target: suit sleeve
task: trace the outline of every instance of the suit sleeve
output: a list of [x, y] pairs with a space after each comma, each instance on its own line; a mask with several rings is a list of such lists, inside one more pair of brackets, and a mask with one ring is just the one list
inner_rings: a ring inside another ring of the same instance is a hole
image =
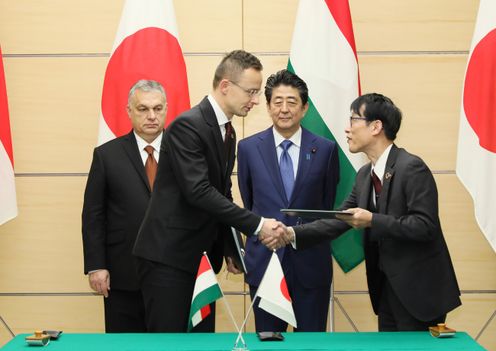
[[[298, 226], [293, 227], [296, 235], [297, 248], [302, 249], [309, 248], [325, 241], [331, 241], [337, 238], [351, 227], [344, 222], [337, 219], [321, 219], [316, 221]], [[357, 207], [357, 199], [356, 195], [360, 190], [355, 181], [353, 189], [347, 199], [339, 206], [339, 210], [345, 210], [345, 209]]]
[[[391, 207], [394, 203], [393, 197], [397, 196], [402, 200], [398, 205], [406, 207], [401, 209], [402, 215], [396, 216], [392, 214], [388, 214], [374, 213], [372, 221], [371, 234], [386, 238], [391, 237], [396, 239], [418, 241], [428, 241], [436, 239], [440, 232], [439, 228], [438, 211], [438, 197], [437, 188], [431, 172], [423, 161], [416, 157], [409, 162], [401, 179], [402, 183], [400, 188], [401, 194], [391, 193]], [[387, 212], [396, 211], [393, 207]]]
[[327, 166], [326, 182], [323, 202], [326, 208], [330, 209], [334, 208], [336, 196], [337, 186], [339, 182], [340, 166], [338, 155], [338, 149], [336, 144], [333, 144], [330, 156]]
[[181, 191], [184, 197], [191, 205], [201, 209], [215, 218], [220, 222], [234, 227], [248, 235], [252, 235], [255, 231], [260, 223], [261, 217], [237, 206], [217, 190], [209, 181], [209, 166], [219, 161], [216, 159], [207, 160], [205, 149], [207, 147], [212, 147], [212, 145], [206, 145], [202, 142], [198, 133], [200, 132], [193, 124], [182, 119], [175, 122], [171, 127], [165, 138], [165, 142], [166, 152], [170, 153], [170, 157], [175, 176]]
[[85, 274], [93, 270], [102, 269], [106, 268], [105, 248], [106, 240], [106, 232], [105, 228], [106, 218], [106, 190], [105, 167], [96, 148], [93, 154], [93, 159], [89, 173], [84, 196], [84, 201], [82, 215], [82, 232], [84, 260], [84, 270]]

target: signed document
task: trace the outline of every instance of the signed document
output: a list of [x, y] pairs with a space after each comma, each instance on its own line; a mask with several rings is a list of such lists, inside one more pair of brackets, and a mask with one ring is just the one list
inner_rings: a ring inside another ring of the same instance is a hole
[[320, 210], [298, 209], [281, 209], [280, 211], [291, 216], [295, 216], [305, 218], [319, 218], [330, 219], [335, 218], [336, 214], [343, 215], [347, 215], [351, 216], [353, 214], [348, 212], [343, 211], [329, 210]]

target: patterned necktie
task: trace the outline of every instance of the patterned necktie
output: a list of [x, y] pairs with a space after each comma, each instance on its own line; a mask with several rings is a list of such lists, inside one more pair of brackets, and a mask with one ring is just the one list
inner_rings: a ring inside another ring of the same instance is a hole
[[376, 203], [377, 205], [377, 201], [382, 189], [382, 184], [380, 180], [374, 171], [372, 169], [371, 176], [373, 185], [375, 192], [375, 197]]
[[224, 143], [226, 159], [229, 163], [229, 157], [231, 154], [232, 149], [235, 142], [235, 134], [234, 129], [232, 126], [231, 122], [228, 122], [224, 124], [225, 128], [225, 132]]
[[154, 147], [150, 145], [149, 145], [144, 148], [147, 153], [148, 153], [148, 157], [145, 163], [145, 170], [149, 181], [150, 189], [153, 189], [153, 186], [155, 178], [157, 171], [158, 164], [154, 157]]
[[289, 147], [293, 144], [290, 140], [284, 140], [280, 145], [283, 150], [280, 157], [280, 171], [284, 187], [288, 201], [290, 200], [294, 185], [294, 176], [293, 163], [291, 157], [288, 152]]

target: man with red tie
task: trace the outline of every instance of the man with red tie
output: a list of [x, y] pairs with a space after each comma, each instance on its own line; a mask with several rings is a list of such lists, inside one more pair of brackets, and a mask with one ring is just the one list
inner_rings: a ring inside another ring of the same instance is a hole
[[135, 259], [131, 253], [138, 231], [148, 205], [155, 177], [167, 108], [166, 94], [161, 84], [150, 80], [140, 80], [130, 89], [127, 108], [127, 112], [132, 125], [131, 132], [106, 143], [94, 149], [93, 159], [86, 186], [82, 216], [82, 224], [84, 259], [84, 272], [88, 275], [91, 288], [104, 296], [105, 324], [105, 332], [146, 332], [144, 305], [134, 263]]
[[438, 195], [435, 180], [428, 166], [418, 157], [395, 145], [394, 141], [401, 124], [402, 114], [390, 99], [380, 94], [371, 93], [358, 97], [351, 105], [350, 125], [345, 129], [350, 153], [364, 152], [371, 161], [358, 171], [352, 192], [339, 208], [352, 215], [338, 215], [338, 219], [325, 219], [289, 229], [299, 250], [326, 239], [334, 239], [351, 227], [364, 229], [364, 250], [369, 294], [374, 311], [378, 316], [378, 331], [427, 331], [429, 327], [445, 321], [446, 314], [461, 304], [460, 293], [450, 256], [441, 227], [438, 210]]
[[276, 241], [284, 236], [277, 228], [276, 221], [262, 217], [232, 203], [231, 178], [235, 157], [235, 134], [230, 123], [234, 116], [245, 117], [259, 102], [262, 80], [262, 65], [258, 58], [243, 50], [236, 50], [226, 54], [216, 69], [210, 94], [194, 107], [178, 116], [168, 127], [161, 144], [161, 156], [152, 198], [137, 237], [133, 252], [138, 258], [137, 267], [146, 307], [147, 328], [151, 332], [186, 332], [196, 274], [203, 252], [207, 252], [213, 265], [222, 264], [222, 254], [229, 256], [228, 238], [232, 238], [230, 227], [234, 227], [248, 236], [274, 237]]

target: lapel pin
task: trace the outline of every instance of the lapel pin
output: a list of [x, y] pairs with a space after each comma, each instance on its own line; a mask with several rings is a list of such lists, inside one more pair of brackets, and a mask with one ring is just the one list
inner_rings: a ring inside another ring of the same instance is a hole
[[311, 153], [315, 154], [317, 150], [314, 146], [311, 150]]
[[384, 176], [386, 180], [390, 179], [392, 176], [392, 174], [388, 172], [386, 172]]

